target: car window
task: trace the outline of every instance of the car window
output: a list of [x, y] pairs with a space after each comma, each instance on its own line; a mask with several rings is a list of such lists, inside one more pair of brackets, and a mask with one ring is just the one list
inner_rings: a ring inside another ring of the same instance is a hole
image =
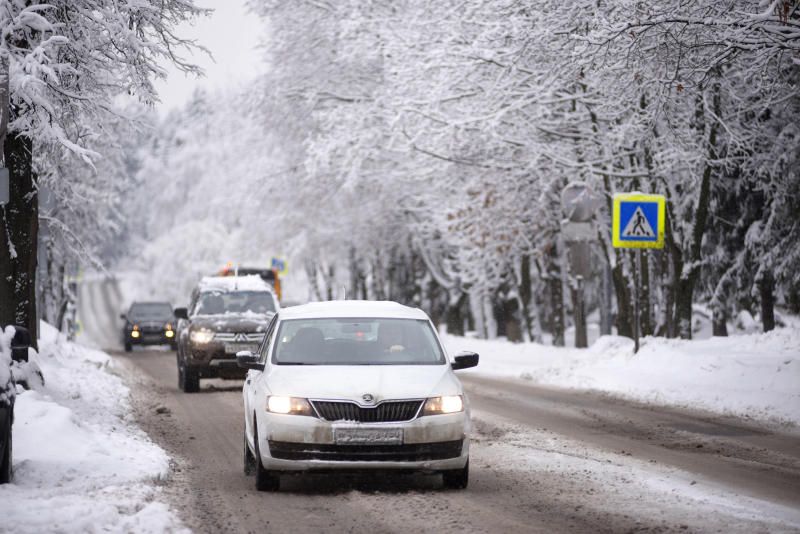
[[279, 327], [272, 362], [279, 365], [432, 365], [445, 363], [445, 357], [429, 321], [412, 319], [366, 318], [328, 318], [324, 319], [295, 319], [282, 321]]
[[171, 305], [167, 303], [136, 303], [131, 306], [127, 316], [132, 320], [170, 320], [173, 316], [173, 311]]
[[274, 336], [275, 331], [278, 318], [277, 313], [272, 319], [267, 329], [266, 333], [259, 350], [260, 352], [260, 356], [259, 361], [266, 365], [268, 350]]

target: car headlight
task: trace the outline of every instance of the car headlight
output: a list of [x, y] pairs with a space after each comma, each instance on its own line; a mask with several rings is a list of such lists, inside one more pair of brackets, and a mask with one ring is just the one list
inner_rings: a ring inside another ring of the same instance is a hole
[[435, 397], [427, 399], [423, 408], [422, 415], [426, 415], [449, 414], [463, 411], [464, 407], [463, 403], [463, 399], [461, 395], [456, 395], [454, 396], [447, 396]]
[[210, 330], [203, 329], [201, 330], [197, 330], [191, 331], [190, 336], [190, 340], [194, 343], [200, 344], [204, 344], [208, 343], [212, 341], [214, 337], [214, 332]]
[[304, 415], [310, 416], [314, 415], [313, 409], [307, 399], [294, 397], [282, 396], [268, 396], [266, 408], [268, 412], [279, 414]]

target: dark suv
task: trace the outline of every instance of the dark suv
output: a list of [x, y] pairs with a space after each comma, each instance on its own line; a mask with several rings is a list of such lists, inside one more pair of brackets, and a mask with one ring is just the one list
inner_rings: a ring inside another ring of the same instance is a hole
[[178, 319], [177, 363], [180, 389], [187, 393], [198, 391], [200, 378], [243, 379], [247, 371], [237, 366], [236, 353], [245, 350], [256, 351], [263, 338], [266, 327], [279, 308], [278, 300], [271, 286], [257, 276], [204, 277], [193, 292], [189, 308], [176, 308], [175, 314]]
[[160, 345], [169, 344], [174, 350], [176, 346], [175, 326], [176, 320], [171, 305], [166, 302], [133, 302], [127, 314], [122, 314], [121, 318], [125, 320], [122, 334], [125, 351], [130, 353], [133, 345]]

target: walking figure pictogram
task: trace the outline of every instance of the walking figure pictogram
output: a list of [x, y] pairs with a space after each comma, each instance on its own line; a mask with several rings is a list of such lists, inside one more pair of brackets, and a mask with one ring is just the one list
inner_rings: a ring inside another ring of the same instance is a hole
[[637, 207], [633, 214], [630, 218], [622, 233], [622, 237], [637, 238], [655, 238], [656, 236], [654, 230], [641, 208], [637, 206]]

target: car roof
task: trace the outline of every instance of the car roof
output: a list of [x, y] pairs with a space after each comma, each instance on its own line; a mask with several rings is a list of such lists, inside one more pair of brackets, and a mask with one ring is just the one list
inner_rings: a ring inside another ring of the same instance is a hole
[[393, 318], [425, 320], [429, 319], [426, 313], [420, 309], [408, 307], [392, 301], [337, 300], [337, 301], [314, 302], [302, 305], [283, 308], [280, 313], [280, 320], [318, 318]]
[[242, 276], [207, 276], [202, 278], [197, 287], [199, 291], [266, 291], [272, 293], [274, 292], [272, 286], [257, 275], [246, 275]]

